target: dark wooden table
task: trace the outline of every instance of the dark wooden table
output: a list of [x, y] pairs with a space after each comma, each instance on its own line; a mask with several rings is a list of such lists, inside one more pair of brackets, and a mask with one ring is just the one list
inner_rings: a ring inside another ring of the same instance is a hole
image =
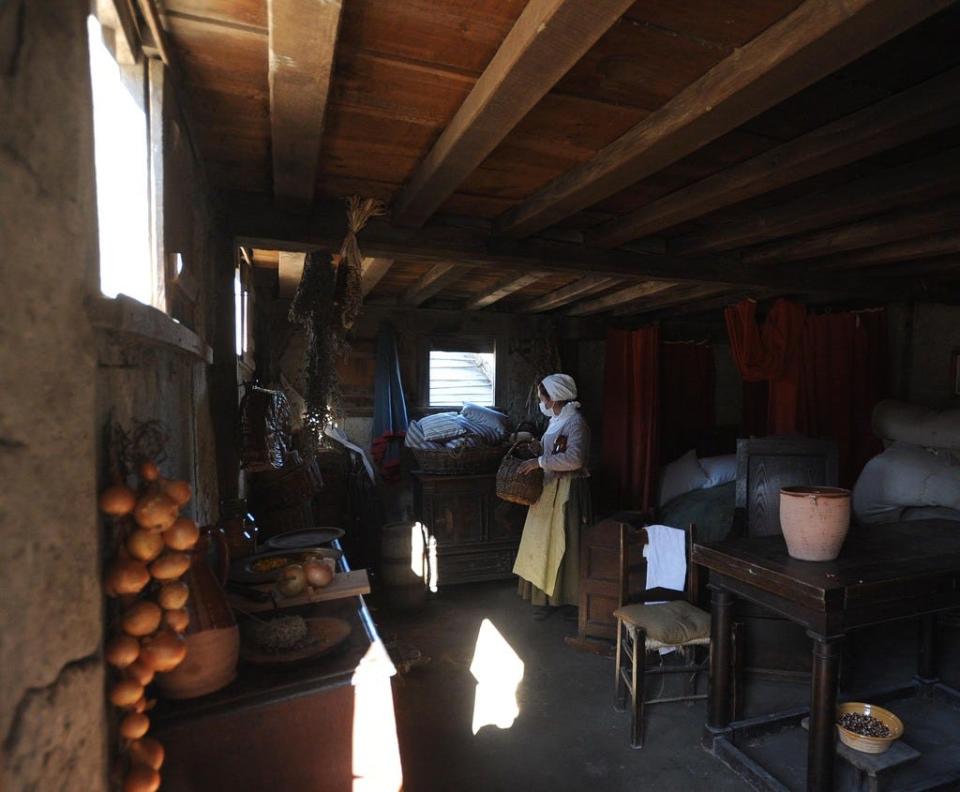
[[852, 530], [836, 560], [828, 562], [805, 562], [789, 558], [782, 535], [731, 540], [715, 546], [695, 545], [692, 560], [709, 571], [712, 594], [712, 617], [710, 679], [705, 745], [715, 751], [718, 741], [732, 741], [732, 606], [736, 596], [761, 605], [805, 627], [813, 642], [813, 676], [811, 688], [807, 775], [807, 790], [831, 790], [833, 786], [836, 730], [835, 719], [841, 646], [846, 633], [853, 629], [901, 619], [921, 617], [917, 681], [928, 685], [937, 681], [934, 657], [935, 613], [960, 606], [960, 525], [952, 521], [928, 520], [865, 527]]
[[[236, 679], [219, 691], [201, 697], [177, 701], [161, 699], [153, 713], [151, 734], [164, 744], [167, 755], [163, 770], [163, 789], [172, 792], [203, 792], [222, 789], [234, 792], [258, 792], [265, 789], [337, 791], [367, 784], [397, 789], [402, 783], [391, 683], [395, 670], [361, 595], [281, 610], [279, 614], [343, 618], [353, 629], [345, 643], [330, 653], [288, 666], [256, 666], [241, 662]], [[339, 562], [340, 571], [350, 571], [345, 556]]]

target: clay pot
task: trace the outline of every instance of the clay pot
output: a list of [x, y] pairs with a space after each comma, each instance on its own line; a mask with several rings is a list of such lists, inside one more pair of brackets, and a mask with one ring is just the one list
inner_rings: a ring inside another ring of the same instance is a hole
[[850, 519], [850, 491], [842, 488], [793, 486], [780, 489], [780, 519], [789, 554], [792, 558], [808, 561], [828, 561], [836, 558], [847, 535]]

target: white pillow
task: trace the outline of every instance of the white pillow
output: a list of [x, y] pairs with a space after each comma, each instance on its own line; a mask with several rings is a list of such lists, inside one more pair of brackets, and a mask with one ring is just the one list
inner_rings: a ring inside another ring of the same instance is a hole
[[487, 407], [470, 403], [464, 403], [461, 411], [461, 415], [470, 420], [487, 426], [497, 430], [503, 435], [509, 434], [510, 429], [510, 420], [508, 416], [500, 412]]
[[420, 419], [419, 423], [425, 440], [433, 442], [444, 442], [465, 435], [468, 430], [460, 423], [458, 413], [447, 412], [428, 415]]
[[707, 484], [708, 479], [697, 459], [696, 451], [692, 449], [665, 467], [662, 474], [659, 505], [663, 505], [674, 498], [691, 491], [704, 488]]
[[736, 480], [737, 472], [737, 462], [735, 454], [699, 458], [699, 463], [707, 478], [704, 488], [714, 487]]

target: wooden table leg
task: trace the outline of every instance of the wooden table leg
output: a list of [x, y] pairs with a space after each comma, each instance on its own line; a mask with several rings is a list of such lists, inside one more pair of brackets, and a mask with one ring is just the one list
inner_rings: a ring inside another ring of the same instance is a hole
[[732, 693], [732, 625], [733, 595], [728, 591], [712, 586], [711, 609], [711, 637], [709, 667], [708, 714], [707, 731], [714, 735], [728, 730], [731, 717]]
[[936, 613], [921, 615], [920, 622], [918, 665], [918, 681], [925, 684], [931, 684], [937, 681], [936, 652]]
[[841, 653], [842, 638], [824, 638], [810, 633], [813, 643], [813, 674], [811, 690], [811, 709], [808, 745], [807, 790], [821, 792], [830, 792], [833, 788], [833, 780], [836, 734], [836, 716], [838, 675]]

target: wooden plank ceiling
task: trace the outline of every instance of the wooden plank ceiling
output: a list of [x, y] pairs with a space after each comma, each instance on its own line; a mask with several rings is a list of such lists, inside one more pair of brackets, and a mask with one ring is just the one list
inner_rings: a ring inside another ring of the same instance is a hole
[[960, 294], [960, 7], [952, 0], [685, 0], [289, 0], [166, 0], [157, 6], [193, 116], [191, 126], [210, 178], [230, 208], [236, 234], [256, 247], [297, 250], [334, 243], [343, 226], [336, 201], [349, 194], [378, 197], [391, 205], [392, 216], [376, 220], [360, 235], [367, 300], [396, 305], [629, 317], [713, 309], [746, 295], [821, 293], [872, 300]]

